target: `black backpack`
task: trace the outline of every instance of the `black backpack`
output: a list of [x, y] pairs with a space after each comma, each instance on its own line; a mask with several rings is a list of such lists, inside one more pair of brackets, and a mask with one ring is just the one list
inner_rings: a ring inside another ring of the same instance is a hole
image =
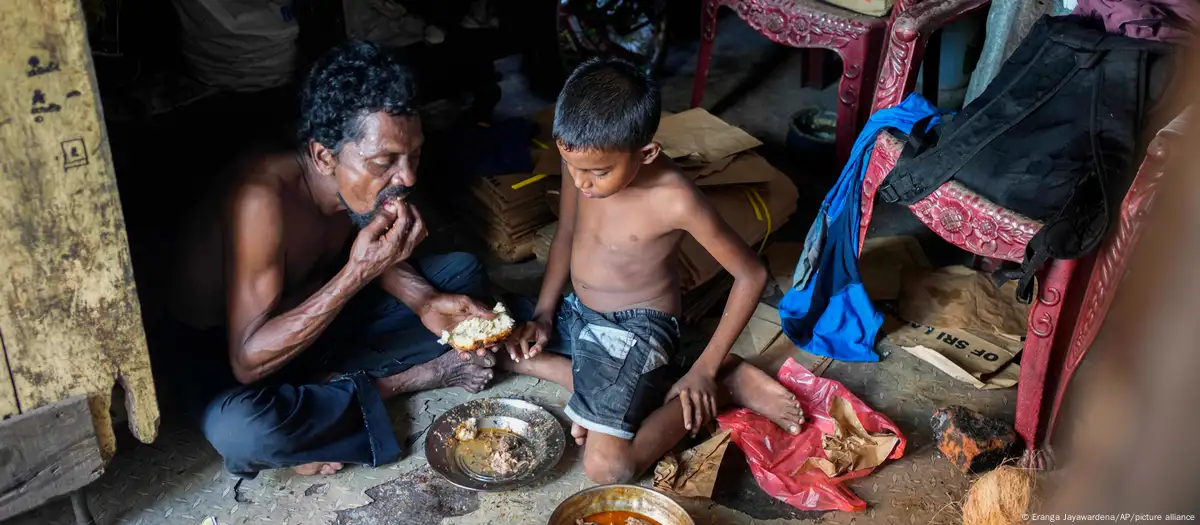
[[1007, 276], [1021, 279], [1017, 297], [1030, 302], [1034, 272], [1048, 259], [1076, 259], [1096, 249], [1109, 225], [1111, 210], [1117, 209], [1135, 175], [1144, 151], [1140, 133], [1148, 110], [1163, 94], [1170, 65], [1168, 45], [1112, 34], [1089, 26], [1086, 20], [1078, 16], [1044, 17], [1038, 21], [982, 94], [959, 113], [925, 134], [926, 123], [917, 123], [898, 162], [877, 193], [885, 201], [912, 205], [952, 178], [995, 203], [1044, 223], [1043, 228], [1030, 240], [1021, 269]]

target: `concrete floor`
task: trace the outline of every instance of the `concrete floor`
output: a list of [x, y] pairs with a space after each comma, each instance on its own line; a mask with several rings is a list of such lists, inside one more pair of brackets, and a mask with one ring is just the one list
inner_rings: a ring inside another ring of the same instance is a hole
[[[560, 501], [591, 484], [583, 475], [579, 449], [571, 443], [555, 472], [538, 485], [511, 492], [476, 494], [449, 486], [427, 467], [423, 432], [442, 411], [474, 397], [520, 397], [547, 407], [566, 424], [562, 409], [568, 398], [567, 392], [556, 385], [525, 377], [507, 377], [485, 392], [473, 396], [457, 389], [430, 391], [394, 401], [389, 405], [395, 428], [407, 448], [403, 461], [377, 469], [353, 467], [329, 478], [301, 478], [286, 470], [264, 472], [257, 479], [239, 482], [223, 471], [220, 459], [196, 432], [173, 425], [152, 445], [125, 443], [103, 476], [89, 488], [88, 501], [99, 525], [198, 524], [210, 515], [223, 524], [351, 524], [541, 524]], [[795, 513], [781, 503], [772, 503], [760, 493], [728, 496], [721, 503], [697, 499], [683, 501], [699, 525], [747, 525], [821, 522], [845, 524], [959, 523], [956, 507], [972, 480], [935, 453], [928, 418], [937, 407], [954, 403], [1009, 420], [1014, 415], [1015, 391], [979, 391], [951, 380], [935, 368], [899, 350], [877, 364], [834, 363], [823, 375], [841, 382], [871, 406], [891, 417], [909, 441], [903, 458], [888, 462], [871, 475], [848, 484], [870, 507], [863, 513], [832, 512], [808, 519], [786, 519]], [[70, 504], [61, 500], [13, 520], [14, 525], [73, 524]]]
[[[103, 476], [88, 491], [88, 502], [100, 525], [199, 524], [210, 515], [223, 524], [413, 523], [418, 524], [542, 524], [555, 506], [571, 494], [592, 484], [583, 477], [578, 448], [571, 444], [554, 474], [536, 486], [506, 493], [471, 493], [449, 486], [429, 470], [423, 454], [423, 432], [440, 412], [473, 397], [512, 396], [527, 398], [549, 408], [565, 422], [562, 412], [568, 394], [556, 385], [522, 377], [507, 377], [477, 396], [458, 390], [437, 390], [395, 400], [390, 405], [396, 431], [407, 448], [402, 462], [376, 469], [351, 467], [331, 478], [302, 478], [285, 471], [267, 471], [254, 480], [238, 482], [223, 471], [219, 457], [198, 434], [168, 419], [157, 442], [145, 446], [127, 438]], [[698, 524], [782, 524], [815, 522], [867, 524], [958, 523], [956, 505], [972, 480], [936, 454], [928, 421], [939, 406], [958, 404], [1011, 421], [1015, 411], [1015, 390], [975, 391], [901, 350], [880, 348], [887, 356], [878, 364], [832, 363], [823, 376], [841, 381], [867, 403], [892, 418], [909, 440], [905, 457], [886, 463], [870, 476], [851, 482], [850, 487], [870, 505], [863, 513], [801, 513], [766, 496], [746, 480], [745, 469], [723, 481], [717, 499], [684, 501]], [[782, 238], [799, 239], [814, 215], [816, 205], [837, 175], [830, 170], [816, 170], [781, 151], [789, 114], [807, 104], [835, 105], [834, 86], [820, 91], [800, 88], [800, 53], [781, 52], [733, 16], [721, 21], [706, 103], [709, 108], [759, 68], [770, 73], [721, 111], [719, 116], [763, 139], [768, 158], [795, 179], [801, 191], [801, 206]], [[666, 110], [685, 110], [690, 94], [695, 48], [685, 46], [672, 52], [663, 88]], [[528, 94], [510, 64], [500, 64], [505, 74], [500, 114], [527, 114], [547, 104]], [[59, 500], [12, 521], [13, 525], [72, 524], [70, 504]], [[529, 264], [491, 268], [494, 277], [536, 289], [538, 267]], [[894, 222], [877, 219], [873, 232], [903, 232], [910, 224], [899, 218]]]

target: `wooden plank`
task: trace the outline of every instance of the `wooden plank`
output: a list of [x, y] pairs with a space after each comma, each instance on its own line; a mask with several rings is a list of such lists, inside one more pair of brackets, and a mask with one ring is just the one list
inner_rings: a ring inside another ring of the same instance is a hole
[[0, 421], [19, 413], [19, 405], [18, 407], [14, 386], [10, 374], [4, 348], [2, 343], [4, 334], [0, 333]]
[[24, 413], [0, 423], [0, 491], [0, 522], [38, 506], [50, 499], [83, 487], [102, 475], [104, 463], [92, 423], [91, 410], [86, 396], [76, 396], [65, 401]]
[[159, 418], [123, 218], [86, 38], [86, 30], [78, 0], [44, 0], [36, 2], [0, 2], [0, 103], [0, 224], [0, 308], [0, 325], [18, 403], [24, 412], [75, 396], [88, 394], [102, 453], [107, 459], [116, 449], [108, 411], [114, 380], [125, 388], [131, 431], [144, 443], [155, 439]]

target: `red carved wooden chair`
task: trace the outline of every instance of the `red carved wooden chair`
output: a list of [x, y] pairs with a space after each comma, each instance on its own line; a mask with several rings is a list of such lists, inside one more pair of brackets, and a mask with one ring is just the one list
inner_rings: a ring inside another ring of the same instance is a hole
[[[839, 81], [836, 133], [837, 155], [839, 165], [847, 160], [858, 132], [869, 116], [885, 34], [899, 14], [920, 5], [921, 0], [897, 0], [891, 11], [891, 18], [868, 16], [816, 0], [703, 0], [701, 19], [701, 37], [691, 105], [698, 108], [703, 99], [715, 36], [718, 9], [723, 6], [731, 8], [755, 30], [777, 43], [797, 48], [828, 49], [838, 53], [843, 63], [843, 73]], [[937, 4], [950, 8], [964, 4], [984, 4], [978, 0], [930, 0], [928, 4]], [[937, 77], [935, 60], [925, 66], [931, 79]], [[809, 60], [809, 71], [819, 71], [821, 64], [819, 60]], [[926, 39], [921, 39], [918, 54], [923, 57]], [[913, 63], [920, 64], [919, 58]]]
[[[1163, 172], [1168, 145], [1182, 120], [1178, 119], [1156, 135], [1118, 212], [1118, 218], [1095, 253], [1078, 260], [1052, 260], [1038, 272], [1038, 295], [1030, 310], [1027, 336], [1021, 361], [1015, 429], [1027, 445], [1021, 464], [1033, 468], [1051, 468], [1054, 460], [1049, 446], [1057, 414], [1070, 379], [1095, 339], [1126, 268], [1127, 258], [1141, 235], [1142, 223]], [[948, 242], [978, 256], [1016, 262], [1022, 262], [1026, 245], [1043, 224], [994, 204], [957, 182], [949, 181], [909, 208], [919, 220]], [[914, 85], [919, 46], [914, 45], [928, 30], [961, 13], [925, 3], [898, 17], [884, 60], [889, 66], [882, 68], [874, 109], [895, 106]], [[896, 163], [905, 144], [888, 133], [880, 133], [868, 165], [861, 202], [860, 244], [865, 238], [872, 214], [875, 193]]]

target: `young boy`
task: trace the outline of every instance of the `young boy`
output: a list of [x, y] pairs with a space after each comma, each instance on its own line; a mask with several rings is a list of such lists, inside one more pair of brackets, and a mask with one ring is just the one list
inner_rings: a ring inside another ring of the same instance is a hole
[[[769, 275], [745, 242], [725, 223], [699, 190], [653, 142], [661, 114], [661, 97], [656, 83], [633, 64], [616, 60], [592, 60], [580, 66], [569, 78], [557, 102], [553, 135], [564, 160], [559, 223], [551, 247], [546, 273], [532, 321], [519, 327], [505, 344], [512, 361], [506, 368], [552, 380], [574, 391], [566, 410], [573, 423], [572, 433], [584, 448], [584, 468], [588, 477], [598, 483], [627, 482], [648, 469], [689, 432], [695, 433], [717, 414], [719, 407], [732, 403], [757, 411], [792, 433], [797, 432], [803, 416], [793, 395], [766, 373], [727, 355], [751, 316]], [[677, 250], [685, 231], [702, 244], [735, 279], [724, 313], [705, 350], [681, 379], [670, 374], [680, 340], [677, 318], [682, 309]], [[560, 295], [570, 276], [575, 294], [563, 300]], [[548, 346], [571, 357], [539, 352]]]

